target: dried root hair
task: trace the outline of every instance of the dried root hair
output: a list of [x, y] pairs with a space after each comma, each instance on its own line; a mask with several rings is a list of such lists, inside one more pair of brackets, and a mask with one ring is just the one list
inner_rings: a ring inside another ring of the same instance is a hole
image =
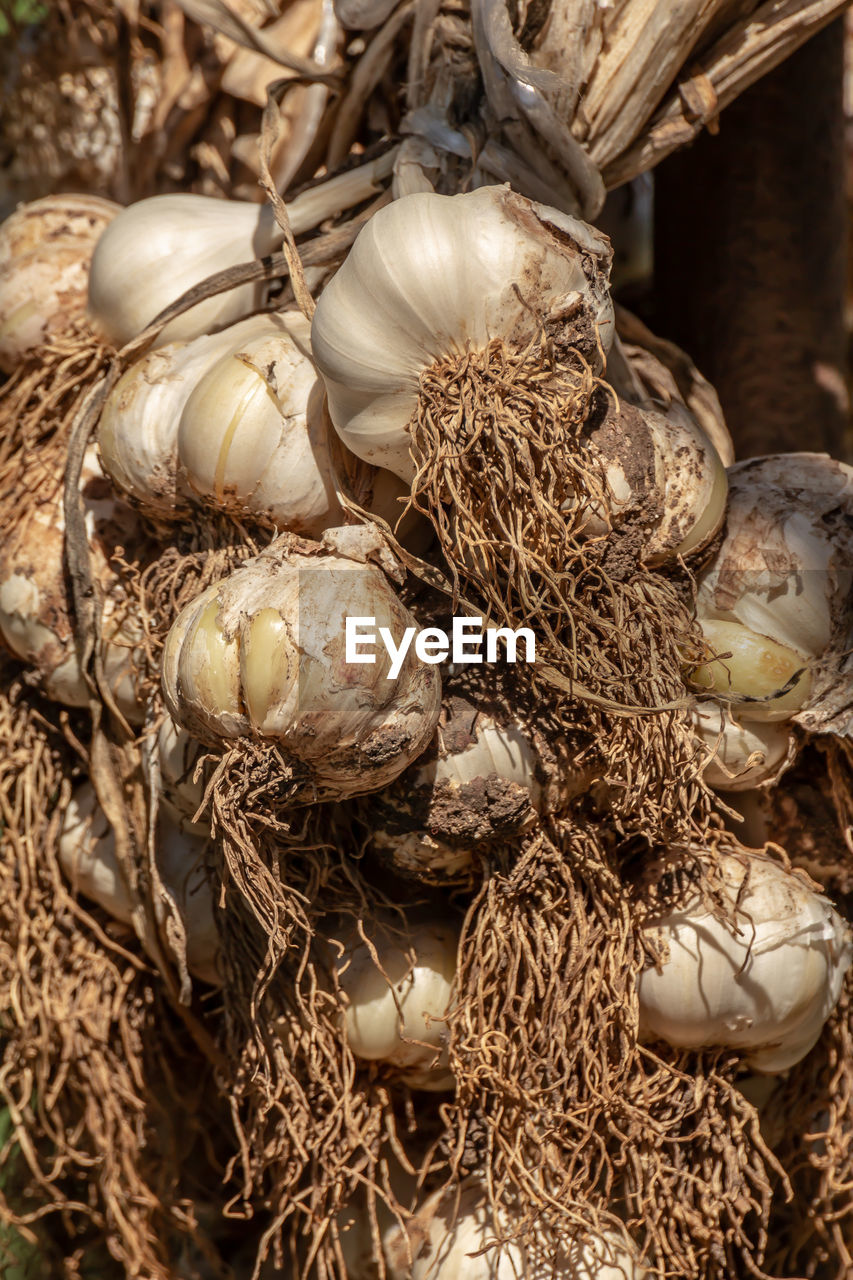
[[21, 1241], [35, 1240], [56, 1277], [76, 1277], [84, 1255], [105, 1246], [119, 1274], [170, 1280], [173, 1260], [181, 1253], [192, 1263], [187, 1273], [197, 1275], [200, 1259], [216, 1259], [218, 1246], [200, 1225], [196, 1204], [220, 1201], [221, 1162], [212, 1153], [225, 1145], [210, 1071], [187, 1036], [128, 928], [114, 923], [101, 908], [75, 899], [61, 876], [56, 851], [60, 823], [78, 774], [73, 730], [66, 716], [28, 691], [4, 667], [0, 706], [4, 751], [0, 766], [0, 1003], [3, 1009], [0, 1098], [9, 1132], [0, 1154], [0, 1221], [17, 1225]]
[[431, 520], [452, 577], [454, 609], [461, 597], [467, 611], [484, 613], [492, 626], [533, 628], [537, 642], [534, 680], [539, 698], [556, 702], [570, 717], [582, 708], [614, 789], [615, 820], [657, 830], [672, 823], [690, 826], [690, 815], [709, 800], [699, 777], [703, 754], [689, 723], [690, 698], [681, 679], [684, 657], [698, 642], [689, 574], [678, 568], [663, 574], [640, 564], [645, 524], [656, 514], [648, 508], [607, 537], [583, 538], [583, 526], [590, 508], [607, 511], [609, 502], [603, 465], [586, 445], [587, 425], [605, 413], [608, 395], [579, 351], [569, 346], [554, 347], [544, 335], [519, 354], [499, 343], [433, 367], [422, 374], [417, 412], [411, 424], [412, 455], [418, 471], [412, 485], [412, 504]]
[[768, 1104], [779, 1121], [775, 1153], [793, 1188], [793, 1198], [780, 1206], [771, 1223], [774, 1246], [767, 1265], [780, 1274], [829, 1280], [846, 1280], [853, 1272], [853, 971], [849, 971], [839, 1002], [827, 1022], [817, 1046], [779, 1083]]
[[[599, 828], [564, 823], [528, 837], [516, 856], [510, 848], [493, 861], [466, 918], [460, 949], [457, 1003], [451, 1014], [451, 1067], [458, 1082], [451, 1165], [457, 1178], [476, 1173], [486, 1181], [496, 1221], [511, 1216], [516, 1234], [530, 1244], [541, 1231], [552, 1244], [574, 1240], [583, 1224], [606, 1228], [613, 1212], [622, 1214], [652, 1276], [729, 1277], [737, 1265], [759, 1276], [775, 1176], [785, 1179], [761, 1137], [755, 1110], [732, 1085], [739, 1061], [730, 1054], [687, 1055], [638, 1044], [638, 977], [648, 962], [627, 889]], [[576, 1205], [585, 1205], [580, 1225]]]
[[294, 810], [276, 748], [244, 743], [224, 755], [207, 788], [215, 841], [212, 874], [217, 895], [226, 1050], [231, 1072], [230, 1102], [240, 1147], [229, 1168], [234, 1189], [231, 1211], [249, 1215], [263, 1208], [268, 1224], [260, 1241], [254, 1276], [267, 1255], [291, 1276], [346, 1280], [337, 1214], [358, 1199], [367, 1209], [378, 1250], [377, 1206], [382, 1202], [400, 1216], [407, 1207], [397, 1202], [388, 1171], [393, 1165], [415, 1174], [420, 1152], [431, 1138], [388, 1074], [375, 1064], [358, 1064], [341, 1030], [346, 1003], [334, 975], [330, 939], [361, 924], [370, 936], [372, 920], [396, 909], [365, 877], [347, 822], [333, 805], [316, 805]]

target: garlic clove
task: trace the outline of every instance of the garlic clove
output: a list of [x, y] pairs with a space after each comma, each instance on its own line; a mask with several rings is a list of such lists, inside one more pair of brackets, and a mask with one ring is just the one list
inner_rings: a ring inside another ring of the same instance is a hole
[[807, 660], [802, 654], [761, 635], [738, 623], [701, 617], [700, 623], [708, 651], [713, 654], [727, 654], [731, 656], [711, 658], [691, 669], [690, 680], [694, 686], [709, 690], [730, 701], [739, 718], [748, 721], [771, 721], [788, 719], [806, 703], [811, 689], [811, 677]]
[[496, 337], [523, 348], [560, 309], [581, 300], [589, 319], [590, 359], [601, 367], [600, 352], [612, 342], [613, 314], [604, 276], [610, 259], [609, 243], [584, 224], [518, 196], [505, 187], [485, 187], [452, 197], [423, 192], [401, 198], [377, 213], [364, 227], [340, 270], [321, 295], [312, 326], [312, 347], [327, 386], [331, 419], [345, 443], [357, 456], [392, 471], [409, 483], [415, 474], [408, 443], [408, 425], [414, 411], [420, 374], [436, 362], [486, 347]]
[[792, 760], [795, 748], [790, 730], [786, 723], [753, 721], [743, 723], [734, 718], [726, 709], [712, 702], [703, 702], [694, 711], [694, 725], [697, 733], [709, 751], [709, 758], [703, 769], [703, 778], [713, 789], [725, 792], [736, 792], [753, 789], [766, 783], [775, 783]]
[[[250, 725], [244, 712], [240, 689], [239, 640], [228, 635], [221, 624], [219, 616], [218, 584], [214, 584], [180, 614], [167, 635], [162, 658], [162, 676], [164, 696], [172, 718], [204, 742], [214, 730], [217, 739], [236, 737], [249, 731]], [[187, 650], [192, 654], [192, 661], [186, 661]]]
[[[184, 194], [152, 196], [125, 208], [111, 223], [98, 241], [90, 269], [88, 305], [92, 325], [114, 346], [123, 347], [182, 294], [218, 271], [253, 260], [273, 251], [282, 239], [270, 206]], [[264, 286], [249, 283], [201, 302], [168, 324], [157, 340], [157, 345], [194, 338], [240, 318], [261, 305]]]
[[853, 953], [852, 933], [828, 899], [810, 889], [804, 880], [758, 853], [718, 854], [732, 907], [737, 902], [739, 913], [736, 925], [717, 919], [698, 897], [686, 894], [661, 917], [644, 928], [662, 959], [661, 967], [644, 970], [639, 983], [640, 1027], [642, 1036], [685, 1048], [720, 1045], [742, 1050], [748, 1067], [765, 1074], [784, 1070], [800, 1060], [818, 1039], [824, 1023], [837, 1002]]
[[378, 968], [369, 948], [356, 934], [349, 940], [336, 966], [340, 987], [346, 999], [345, 1030], [350, 1049], [359, 1059], [383, 1062], [396, 1069], [412, 1087], [447, 1087], [446, 1027], [443, 1019], [451, 999], [456, 966], [457, 933], [447, 926], [431, 923], [411, 928], [403, 937], [365, 925], [365, 929], [377, 953], [382, 969]]

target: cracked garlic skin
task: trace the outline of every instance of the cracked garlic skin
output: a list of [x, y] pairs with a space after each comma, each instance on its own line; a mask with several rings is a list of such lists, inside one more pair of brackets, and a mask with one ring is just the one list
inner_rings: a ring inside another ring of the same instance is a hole
[[109, 222], [121, 210], [119, 205], [95, 196], [55, 194], [22, 206], [0, 225], [0, 371], [10, 373], [31, 353], [36, 354], [42, 346], [85, 315], [89, 270], [96, 243]]
[[826, 898], [810, 889], [803, 879], [758, 853], [716, 854], [731, 902], [740, 908], [736, 928], [715, 918], [696, 896], [687, 893], [684, 900], [647, 925], [644, 932], [661, 955], [661, 966], [645, 969], [639, 983], [640, 1032], [646, 1040], [660, 1039], [678, 1048], [725, 1047], [742, 1051], [746, 1065], [757, 1073], [774, 1074], [791, 1068], [812, 1049], [837, 1001], [853, 954], [850, 928]]
[[612, 342], [614, 320], [606, 279], [611, 255], [609, 242], [586, 224], [513, 193], [508, 187], [487, 187], [451, 197], [425, 192], [402, 197], [374, 215], [360, 233], [344, 263], [320, 297], [312, 325], [313, 356], [326, 382], [331, 420], [349, 449], [364, 460], [391, 470], [409, 484], [414, 476], [408, 427], [416, 407], [420, 374], [436, 363], [487, 347], [495, 338], [520, 351], [537, 337], [546, 323], [573, 325], [586, 341], [591, 362], [600, 372], [602, 357]]
[[344, 952], [336, 962], [337, 977], [347, 1005], [344, 1022], [347, 1044], [358, 1059], [380, 1062], [394, 1069], [395, 1076], [413, 1088], [433, 1092], [453, 1088], [453, 1079], [447, 1068], [447, 1031], [444, 1017], [450, 1003], [456, 969], [458, 931], [435, 921], [413, 926], [400, 936], [399, 928], [384, 933], [375, 920], [365, 924], [366, 933], [376, 951], [382, 969], [378, 968], [369, 947], [355, 931], [344, 943]]
[[373, 790], [393, 780], [428, 745], [438, 718], [442, 685], [435, 667], [420, 663], [410, 648], [396, 679], [389, 678], [390, 660], [382, 648], [374, 664], [346, 662], [346, 618], [375, 617], [377, 627], [387, 627], [397, 644], [415, 620], [397, 597], [385, 573], [399, 581], [400, 567], [373, 526], [353, 526], [328, 531], [319, 545], [286, 534], [265, 551], [210, 588], [180, 613], [166, 639], [162, 672], [163, 693], [171, 716], [199, 739], [220, 746], [223, 740], [252, 734], [275, 739], [293, 763], [299, 785], [324, 796], [341, 798]]
[[[91, 784], [86, 782], [73, 793], [64, 815], [58, 843], [58, 855], [61, 868], [73, 890], [98, 903], [116, 920], [130, 924], [133, 908], [133, 897], [121, 871], [115, 849], [115, 837]], [[163, 886], [182, 922], [186, 935], [187, 966], [193, 975], [208, 983], [219, 985], [216, 962], [219, 943], [213, 912], [213, 896], [204, 870], [203, 859], [206, 841], [183, 832], [164, 813], [159, 817], [156, 844], [156, 862]], [[154, 909], [161, 925], [166, 919], [166, 905], [158, 899]]]
[[597, 1231], [590, 1228], [569, 1245], [551, 1250], [540, 1237], [528, 1244], [514, 1240], [503, 1248], [485, 1249], [489, 1243], [513, 1230], [511, 1219], [496, 1225], [489, 1205], [487, 1188], [474, 1178], [457, 1187], [437, 1191], [427, 1198], [405, 1226], [396, 1223], [383, 1233], [383, 1249], [391, 1280], [643, 1280], [647, 1272], [638, 1259], [634, 1246], [619, 1228]]

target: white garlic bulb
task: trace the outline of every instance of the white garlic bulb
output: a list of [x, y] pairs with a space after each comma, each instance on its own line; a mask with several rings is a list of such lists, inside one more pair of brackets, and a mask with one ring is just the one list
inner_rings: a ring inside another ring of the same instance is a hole
[[[69, 706], [87, 706], [90, 694], [79, 665], [64, 566], [64, 518], [61, 481], [58, 477], [50, 492], [43, 492], [0, 546], [0, 636], [13, 654], [38, 671], [42, 688], [48, 697]], [[138, 536], [134, 513], [114, 496], [100, 468], [93, 449], [85, 457], [82, 478], [86, 523], [96, 576], [103, 592], [102, 654], [106, 679], [121, 711], [132, 723], [144, 720], [144, 710], [137, 698], [136, 675], [142, 664], [140, 622], [131, 614], [118, 577], [108, 562], [115, 545], [124, 545]]]
[[608, 491], [605, 510], [596, 500], [585, 504], [580, 534], [599, 537], [625, 525], [643, 530], [641, 560], [650, 566], [703, 549], [717, 533], [726, 515], [727, 474], [714, 446], [688, 411], [674, 403], [665, 414], [624, 403], [609, 406], [604, 422], [590, 433], [589, 445], [603, 467]]
[[29, 353], [37, 350], [53, 335], [69, 327], [77, 319], [85, 315], [89, 268], [96, 243], [105, 228], [121, 207], [100, 197], [80, 195], [49, 196], [21, 207], [0, 225], [0, 371], [11, 372]]
[[709, 758], [703, 769], [704, 780], [717, 791], [730, 792], [748, 790], [769, 782], [775, 783], [794, 756], [795, 743], [788, 727], [785, 723], [753, 721], [741, 723], [724, 708], [713, 702], [702, 702], [693, 712], [695, 731], [709, 751]]
[[717, 854], [730, 900], [740, 911], [735, 925], [718, 920], [696, 894], [686, 892], [683, 900], [647, 926], [645, 931], [662, 955], [661, 965], [644, 970], [639, 983], [640, 1029], [646, 1039], [661, 1039], [677, 1047], [725, 1046], [743, 1051], [745, 1062], [753, 1071], [771, 1074], [787, 1070], [811, 1050], [836, 1002], [853, 955], [852, 932], [827, 899], [813, 891], [800, 877], [758, 853]]
[[[271, 253], [282, 241], [271, 206], [183, 193], [150, 197], [125, 208], [101, 236], [94, 253], [89, 280], [88, 311], [94, 327], [117, 348], [125, 345], [183, 293], [219, 271]], [[169, 323], [158, 337], [157, 345], [191, 339], [236, 320], [263, 305], [264, 285], [247, 283], [203, 301]]]
[[[73, 889], [101, 905], [115, 919], [127, 923], [131, 920], [133, 901], [129, 888], [121, 872], [116, 854], [114, 833], [98, 803], [94, 788], [87, 782], [74, 792], [64, 815], [58, 846], [59, 863]], [[162, 815], [158, 825], [156, 848], [157, 865], [165, 890], [171, 898], [185, 928], [187, 965], [191, 973], [208, 983], [218, 984], [217, 962], [218, 938], [213, 912], [213, 897], [203, 866], [205, 841], [188, 835], [175, 826], [166, 815]], [[165, 919], [165, 905], [157, 900], [154, 910], [161, 924]]]
[[405, 196], [377, 212], [362, 230], [343, 265], [321, 295], [312, 326], [313, 354], [326, 382], [331, 420], [350, 451], [410, 482], [415, 471], [409, 452], [409, 424], [416, 409], [420, 374], [438, 361], [487, 347], [492, 339], [502, 339], [520, 350], [535, 338], [548, 319], [580, 301], [592, 346], [607, 351], [613, 336], [613, 311], [605, 281], [610, 259], [609, 242], [592, 228], [553, 209], [533, 203], [503, 187], [487, 187], [451, 197], [426, 192]]
[[208, 834], [209, 828], [205, 822], [192, 822], [203, 801], [205, 788], [203, 777], [196, 778], [196, 764], [206, 748], [166, 715], [157, 729], [156, 747], [161, 806], [168, 812], [170, 817], [182, 830], [201, 835]]
[[470, 1280], [642, 1280], [646, 1273], [630, 1240], [617, 1228], [583, 1233], [570, 1245], [552, 1252], [540, 1238], [527, 1245], [516, 1241], [482, 1252], [490, 1242], [507, 1233], [512, 1223], [494, 1223], [485, 1186], [473, 1178], [456, 1189], [438, 1191], [428, 1198], [404, 1229], [397, 1223], [383, 1234], [383, 1246], [391, 1280]]
[[544, 764], [533, 744], [533, 734], [488, 703], [480, 707], [450, 691], [443, 701], [440, 721], [430, 748], [388, 788], [371, 796], [368, 803], [372, 848], [399, 873], [435, 885], [464, 880], [473, 866], [473, 847], [483, 840], [516, 835], [534, 823], [549, 781]]
[[287, 535], [186, 606], [175, 622], [165, 643], [162, 674], [165, 700], [173, 718], [200, 739], [214, 743], [252, 733], [276, 739], [293, 762], [298, 782], [311, 792], [340, 797], [359, 794], [389, 783], [425, 748], [436, 726], [440, 703], [440, 680], [434, 667], [421, 663], [409, 649], [396, 678], [390, 678], [391, 663], [385, 652], [372, 664], [346, 662], [347, 617], [375, 617], [377, 627], [386, 627], [397, 646], [414, 620], [397, 598], [385, 574], [399, 575], [399, 568], [375, 528], [360, 526], [328, 531], [319, 546]]
[[341, 522], [344, 514], [335, 495], [329, 451], [323, 388], [310, 359], [310, 327], [299, 312], [269, 317], [265, 332], [249, 337], [216, 360], [198, 379], [182, 410], [177, 442], [178, 465], [189, 489], [221, 508], [267, 517], [277, 528], [313, 537]]
[[[849, 708], [849, 674], [845, 675], [843, 662], [853, 640], [851, 620], [851, 591], [853, 576], [853, 469], [822, 454], [794, 454], [747, 460], [728, 469], [730, 490], [725, 540], [698, 584], [697, 614], [710, 643], [712, 634], [737, 650], [738, 663], [750, 644], [756, 653], [763, 644], [766, 653], [755, 661], [778, 669], [761, 686], [796, 673], [797, 661], [809, 673], [797, 680], [786, 701], [787, 713], [807, 728], [819, 728], [818, 703], [834, 704], [835, 712]], [[740, 719], [761, 719], [784, 705], [781, 701], [744, 703], [738, 695], [752, 693], [743, 677], [740, 683], [734, 659], [720, 664], [730, 668], [733, 709]], [[722, 673], [713, 686], [725, 691]], [[724, 635], [720, 624], [731, 625]]]
[[382, 1062], [395, 1069], [397, 1076], [414, 1088], [437, 1091], [453, 1087], [453, 1080], [447, 1069], [445, 1016], [451, 999], [456, 966], [457, 930], [432, 921], [403, 931], [383, 930], [378, 920], [365, 923], [366, 933], [376, 950], [382, 969], [378, 968], [369, 948], [355, 931], [345, 940], [343, 953], [336, 962], [338, 981], [346, 999], [345, 1028], [347, 1042], [354, 1055], [362, 1060]]

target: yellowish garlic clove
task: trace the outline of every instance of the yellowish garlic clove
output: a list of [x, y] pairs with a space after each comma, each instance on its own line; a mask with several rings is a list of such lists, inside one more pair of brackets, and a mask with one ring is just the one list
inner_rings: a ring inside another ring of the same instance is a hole
[[[447, 1032], [444, 1018], [451, 1000], [456, 969], [458, 934], [453, 928], [433, 922], [415, 926], [401, 933], [371, 920], [364, 925], [371, 947], [355, 931], [344, 940], [344, 951], [336, 963], [337, 979], [346, 1001], [345, 1032], [350, 1049], [358, 1059], [380, 1062], [395, 1069], [395, 1074], [412, 1087], [437, 1092], [454, 1086], [447, 1068]], [[370, 949], [375, 949], [379, 966]]]
[[393, 678], [387, 652], [376, 653], [376, 662], [347, 662], [347, 618], [374, 617], [376, 627], [386, 627], [397, 646], [414, 620], [395, 595], [383, 569], [394, 577], [400, 569], [376, 530], [364, 525], [328, 531], [319, 546], [287, 535], [200, 596], [180, 614], [166, 640], [163, 662], [163, 692], [172, 717], [203, 741], [214, 743], [251, 733], [278, 740], [307, 787], [340, 798], [376, 789], [394, 779], [427, 745], [438, 719], [441, 682], [434, 667], [419, 662], [410, 648]]
[[757, 633], [739, 623], [710, 618], [699, 618], [709, 658], [690, 670], [690, 681], [696, 687], [713, 692], [730, 704], [734, 713], [744, 721], [771, 721], [786, 720], [803, 707], [809, 696], [812, 680], [808, 659], [801, 653]]
[[[60, 477], [27, 512], [0, 547], [0, 636], [12, 653], [37, 671], [41, 686], [48, 697], [70, 707], [87, 706], [90, 692], [81, 672], [75, 643], [71, 604], [64, 569], [64, 518]], [[143, 661], [138, 645], [143, 635], [109, 559], [116, 545], [122, 545], [138, 536], [134, 513], [113, 495], [91, 448], [84, 462], [82, 481], [86, 519], [95, 572], [103, 594], [102, 653], [106, 679], [123, 714], [133, 723], [142, 723], [145, 711], [137, 697], [136, 676]]]
[[542, 1235], [523, 1243], [515, 1239], [502, 1247], [486, 1248], [492, 1242], [512, 1235], [512, 1222], [508, 1217], [496, 1222], [485, 1185], [474, 1177], [455, 1187], [439, 1190], [426, 1199], [405, 1227], [396, 1223], [383, 1234], [383, 1248], [391, 1280], [518, 1280], [522, 1277], [547, 1277], [551, 1280], [643, 1280], [646, 1272], [632, 1243], [620, 1227], [582, 1232], [569, 1246], [549, 1247]]
[[410, 482], [415, 470], [409, 451], [409, 424], [416, 407], [420, 374], [439, 361], [484, 349], [496, 338], [521, 349], [538, 336], [544, 324], [571, 310], [578, 334], [584, 333], [591, 363], [599, 369], [613, 335], [613, 311], [605, 281], [610, 259], [609, 243], [586, 224], [512, 193], [508, 187], [486, 187], [451, 197], [430, 193], [407, 195], [378, 212], [362, 230], [344, 264], [321, 295], [312, 326], [312, 347], [327, 387], [332, 422], [350, 451]]
[[837, 1001], [853, 955], [851, 930], [826, 897], [814, 892], [803, 879], [758, 853], [718, 853], [714, 860], [723, 874], [732, 910], [739, 908], [736, 924], [718, 919], [700, 897], [689, 890], [662, 916], [644, 929], [661, 960], [660, 966], [644, 970], [639, 983], [640, 1030], [646, 1040], [660, 1039], [679, 1048], [723, 1046], [742, 1051], [747, 1065], [754, 1071], [772, 1075], [793, 1066], [812, 1048]]
[[[219, 943], [213, 911], [213, 897], [204, 869], [203, 860], [206, 841], [186, 834], [164, 813], [159, 819], [156, 843], [157, 866], [163, 886], [185, 929], [187, 966], [193, 975], [210, 984], [218, 985], [217, 956]], [[85, 783], [75, 791], [64, 816], [58, 846], [60, 866], [74, 891], [98, 903], [115, 919], [129, 924], [133, 908], [133, 897], [118, 864], [113, 831], [98, 803], [92, 784]], [[166, 904], [157, 899], [154, 911], [160, 924], [166, 921]]]
[[10, 373], [29, 355], [85, 315], [89, 269], [96, 243], [105, 228], [121, 208], [117, 204], [92, 196], [56, 195], [24, 205], [0, 225], [0, 370]]
[[703, 778], [713, 789], [724, 792], [739, 792], [777, 781], [783, 771], [792, 761], [795, 751], [793, 737], [786, 723], [757, 721], [741, 722], [724, 707], [710, 701], [700, 703], [693, 713], [695, 730], [710, 753], [703, 770]]

